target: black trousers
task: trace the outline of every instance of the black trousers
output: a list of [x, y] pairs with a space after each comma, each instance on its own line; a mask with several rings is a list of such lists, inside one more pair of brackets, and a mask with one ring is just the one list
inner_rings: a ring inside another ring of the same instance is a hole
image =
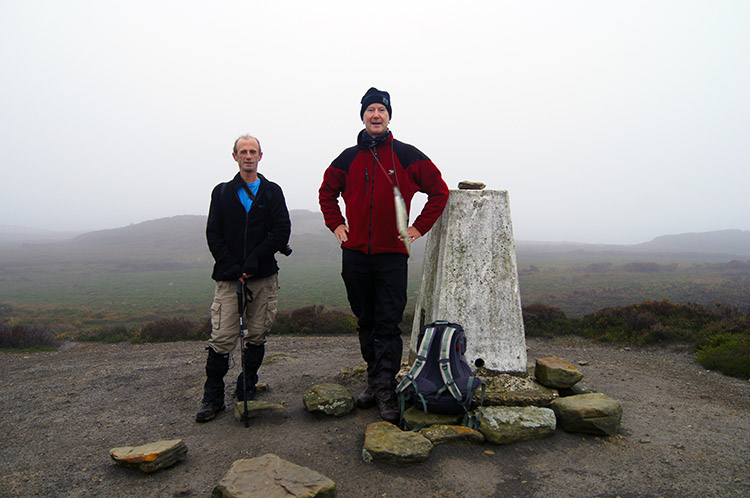
[[343, 249], [342, 260], [342, 276], [351, 308], [358, 320], [359, 338], [361, 353], [367, 364], [369, 386], [376, 391], [392, 391], [396, 385], [395, 378], [400, 368], [403, 345], [399, 326], [406, 304], [408, 268], [408, 255], [393, 253], [368, 255], [358, 251]]

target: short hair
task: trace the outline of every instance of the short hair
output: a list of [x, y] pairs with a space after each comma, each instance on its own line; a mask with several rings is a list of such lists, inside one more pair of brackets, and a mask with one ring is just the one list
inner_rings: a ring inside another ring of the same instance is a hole
[[234, 143], [233, 148], [233, 153], [237, 155], [237, 144], [240, 140], [244, 139], [251, 140], [249, 139], [255, 140], [258, 145], [259, 153], [263, 154], [262, 153], [262, 148], [259, 139], [249, 134], [244, 134], [237, 138]]

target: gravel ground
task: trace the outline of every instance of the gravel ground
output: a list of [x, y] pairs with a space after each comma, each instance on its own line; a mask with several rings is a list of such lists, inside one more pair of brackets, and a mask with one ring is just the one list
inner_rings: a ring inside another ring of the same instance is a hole
[[[529, 361], [552, 354], [573, 362], [586, 361], [583, 384], [620, 401], [625, 409], [619, 435], [608, 439], [559, 431], [550, 439], [507, 446], [437, 446], [424, 464], [401, 468], [361, 460], [365, 425], [378, 420], [376, 410], [359, 410], [340, 419], [306, 413], [301, 396], [311, 385], [326, 381], [342, 382], [358, 394], [364, 382], [338, 375], [343, 368], [361, 365], [355, 337], [278, 337], [270, 337], [260, 379], [271, 387], [259, 399], [285, 404], [288, 419], [255, 419], [247, 429], [227, 411], [208, 424], [195, 424], [204, 376], [205, 351], [199, 342], [148, 345], [69, 343], [56, 353], [0, 354], [0, 392], [3, 402], [0, 454], [0, 496], [111, 497], [208, 496], [234, 460], [270, 453], [320, 472], [337, 482], [339, 497], [618, 497], [750, 497], [750, 382], [703, 370], [686, 351], [675, 348], [628, 348], [577, 339], [528, 339]], [[190, 449], [186, 458], [173, 467], [150, 474], [116, 466], [109, 456], [109, 448], [181, 437]], [[227, 379], [240, 372], [238, 355]]]

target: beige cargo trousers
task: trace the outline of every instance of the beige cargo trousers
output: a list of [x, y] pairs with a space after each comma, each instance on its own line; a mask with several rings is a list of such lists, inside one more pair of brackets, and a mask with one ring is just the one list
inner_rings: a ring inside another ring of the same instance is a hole
[[[265, 344], [266, 339], [278, 311], [278, 275], [274, 274], [268, 277], [246, 281], [246, 285], [252, 293], [253, 298], [252, 302], [248, 301], [244, 316], [244, 322], [248, 332], [246, 339], [247, 344], [259, 346]], [[231, 353], [236, 346], [239, 338], [239, 316], [237, 292], [237, 282], [217, 281], [213, 302], [211, 306], [211, 315], [212, 331], [208, 344], [216, 353], [223, 354]]]

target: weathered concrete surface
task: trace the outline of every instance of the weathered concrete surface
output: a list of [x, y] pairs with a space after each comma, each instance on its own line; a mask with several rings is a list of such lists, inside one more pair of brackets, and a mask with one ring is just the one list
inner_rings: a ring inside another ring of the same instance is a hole
[[[416, 349], [419, 331], [422, 325], [438, 320], [445, 320], [461, 324], [466, 332], [468, 343], [466, 357], [471, 364], [503, 372], [526, 372], [526, 348], [522, 316], [515, 249], [507, 191], [481, 190], [451, 190], [448, 206], [427, 236], [421, 290], [417, 302], [412, 333], [411, 347]], [[410, 355], [416, 356], [413, 348]]]

